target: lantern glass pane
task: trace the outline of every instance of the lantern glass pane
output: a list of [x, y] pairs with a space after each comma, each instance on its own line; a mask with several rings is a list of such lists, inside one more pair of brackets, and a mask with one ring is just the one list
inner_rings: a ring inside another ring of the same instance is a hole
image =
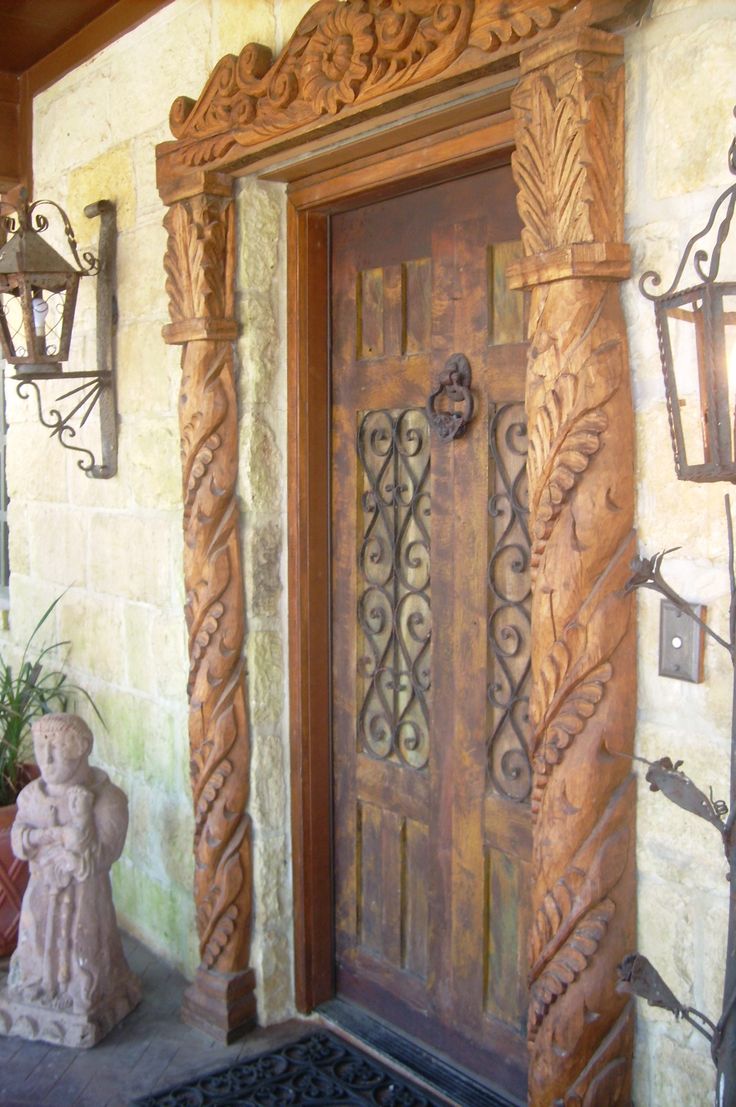
[[710, 460], [705, 431], [704, 419], [707, 408], [707, 389], [702, 377], [704, 324], [703, 301], [700, 297], [665, 308], [665, 314], [672, 359], [672, 364], [685, 457], [688, 465], [700, 465]]
[[19, 356], [25, 356], [28, 352], [26, 342], [21, 300], [19, 296], [7, 292], [0, 294], [0, 308], [4, 321], [3, 332], [7, 326], [7, 337], [12, 349], [4, 352], [11, 356], [13, 351]]

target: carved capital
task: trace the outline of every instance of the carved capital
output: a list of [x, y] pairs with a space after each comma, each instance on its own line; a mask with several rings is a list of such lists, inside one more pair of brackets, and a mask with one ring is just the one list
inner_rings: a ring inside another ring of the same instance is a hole
[[215, 339], [232, 340], [238, 335], [233, 312], [234, 220], [234, 207], [231, 198], [218, 195], [199, 194], [174, 203], [165, 217], [164, 224], [168, 233], [167, 248], [164, 263], [170, 315], [173, 324], [163, 329], [164, 339], [171, 344], [183, 344], [190, 341]]
[[529, 51], [523, 58], [523, 77], [511, 100], [517, 124], [517, 142], [512, 164], [519, 191], [518, 208], [524, 223], [522, 235], [527, 261], [516, 266], [512, 278], [516, 287], [571, 277], [595, 277], [622, 279], [628, 275], [628, 252], [623, 243], [623, 77], [620, 39], [598, 32], [578, 32]]

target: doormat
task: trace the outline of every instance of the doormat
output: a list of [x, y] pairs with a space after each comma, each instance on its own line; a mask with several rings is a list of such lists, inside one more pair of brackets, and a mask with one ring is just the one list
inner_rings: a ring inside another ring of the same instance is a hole
[[378, 1062], [329, 1032], [318, 1031], [291, 1044], [154, 1094], [133, 1100], [130, 1107], [329, 1107], [441, 1107], [440, 1101], [426, 1096], [423, 1092], [384, 1068]]

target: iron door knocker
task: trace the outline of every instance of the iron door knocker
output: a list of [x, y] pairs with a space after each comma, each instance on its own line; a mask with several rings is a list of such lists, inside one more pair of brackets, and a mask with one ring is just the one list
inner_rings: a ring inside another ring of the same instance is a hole
[[[441, 440], [447, 442], [459, 437], [463, 434], [472, 418], [474, 410], [474, 399], [470, 389], [471, 385], [471, 372], [470, 365], [464, 354], [456, 353], [447, 360], [437, 388], [431, 393], [427, 401], [426, 410], [429, 422]], [[461, 410], [437, 409], [437, 400], [444, 396], [455, 405], [463, 405]]]

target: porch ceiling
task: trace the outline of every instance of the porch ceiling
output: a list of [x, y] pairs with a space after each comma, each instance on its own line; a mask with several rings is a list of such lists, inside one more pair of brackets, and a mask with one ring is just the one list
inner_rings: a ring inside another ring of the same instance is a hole
[[32, 97], [172, 0], [63, 0], [0, 0], [0, 193], [6, 193], [23, 183], [32, 191]]

